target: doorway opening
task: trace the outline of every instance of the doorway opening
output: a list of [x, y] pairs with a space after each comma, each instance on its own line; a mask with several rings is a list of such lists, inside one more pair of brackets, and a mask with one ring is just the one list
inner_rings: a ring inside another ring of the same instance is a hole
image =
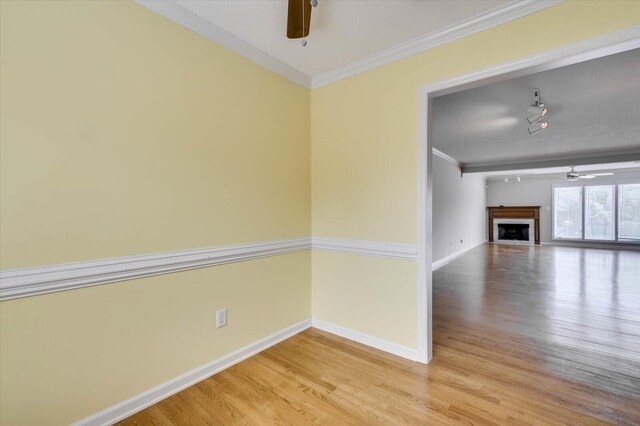
[[[436, 252], [433, 223], [434, 213], [434, 156], [447, 161], [458, 168], [462, 179], [468, 175], [492, 171], [508, 172], [517, 168], [513, 165], [503, 161], [490, 162], [463, 162], [446, 152], [440, 151], [434, 142], [434, 101], [438, 98], [489, 85], [614, 55], [640, 48], [640, 38], [636, 31], [626, 30], [567, 46], [496, 66], [485, 70], [456, 77], [440, 82], [425, 85], [419, 88], [419, 132], [418, 195], [418, 342], [419, 361], [429, 362], [433, 356], [433, 270], [441, 259], [433, 258]], [[600, 163], [609, 163], [633, 160], [640, 160], [640, 151], [615, 153], [603, 152], [599, 158], [572, 156], [573, 165]], [[558, 155], [556, 159], [533, 159], [525, 164], [520, 164], [518, 168], [551, 167], [567, 166], [568, 158]], [[451, 239], [451, 243], [465, 244], [464, 239], [459, 243], [460, 239]], [[515, 234], [524, 235], [525, 231], [521, 230]], [[533, 233], [529, 230], [529, 239]]]

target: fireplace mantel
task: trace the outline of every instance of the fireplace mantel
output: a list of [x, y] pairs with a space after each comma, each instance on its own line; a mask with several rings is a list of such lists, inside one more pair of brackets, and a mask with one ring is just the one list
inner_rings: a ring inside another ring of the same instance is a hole
[[494, 219], [531, 219], [534, 223], [534, 243], [540, 245], [540, 226], [539, 222], [540, 214], [540, 206], [492, 206], [487, 207], [488, 213], [488, 227], [489, 235], [488, 242], [494, 242], [493, 227], [493, 223]]

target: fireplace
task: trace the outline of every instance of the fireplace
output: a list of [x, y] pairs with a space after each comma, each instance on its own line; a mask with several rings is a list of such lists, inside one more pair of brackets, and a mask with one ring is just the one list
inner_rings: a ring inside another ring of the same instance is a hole
[[540, 244], [539, 229], [539, 206], [499, 206], [497, 207], [488, 207], [489, 242], [516, 244]]
[[535, 243], [533, 230], [535, 225], [533, 220], [529, 219], [516, 219], [502, 218], [493, 220], [493, 242], [499, 243], [520, 244], [533, 244]]
[[518, 224], [498, 223], [498, 240], [510, 240], [525, 241], [529, 241], [529, 224]]

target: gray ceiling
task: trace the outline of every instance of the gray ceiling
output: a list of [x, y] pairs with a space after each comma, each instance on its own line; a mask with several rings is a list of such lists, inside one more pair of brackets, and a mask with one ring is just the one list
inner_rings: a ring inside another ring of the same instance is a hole
[[[434, 99], [433, 133], [434, 147], [468, 166], [496, 165], [577, 157], [605, 156], [610, 154], [631, 153], [635, 159], [640, 153], [640, 48], [581, 63], [487, 85], [439, 97]], [[539, 87], [543, 101], [550, 107], [548, 130], [532, 135], [528, 135], [527, 108], [533, 101], [532, 91]]]

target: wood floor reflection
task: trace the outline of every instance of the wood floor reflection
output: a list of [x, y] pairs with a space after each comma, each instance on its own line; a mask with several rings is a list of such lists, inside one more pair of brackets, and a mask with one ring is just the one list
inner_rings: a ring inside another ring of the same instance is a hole
[[[565, 407], [614, 423], [640, 424], [640, 252], [545, 246], [540, 247], [487, 244], [475, 249], [434, 272], [434, 359], [454, 353], [459, 359], [459, 368], [511, 394], [514, 399], [519, 392], [530, 396], [521, 402], [524, 410], [542, 401], [552, 413], [558, 407]], [[574, 423], [569, 415], [565, 422]]]
[[427, 367], [311, 328], [171, 397], [121, 422], [125, 425], [170, 424], [292, 424], [364, 424], [434, 424], [519, 424], [552, 425], [640, 424], [640, 252], [568, 248], [488, 245], [476, 248], [434, 272], [434, 359]]

